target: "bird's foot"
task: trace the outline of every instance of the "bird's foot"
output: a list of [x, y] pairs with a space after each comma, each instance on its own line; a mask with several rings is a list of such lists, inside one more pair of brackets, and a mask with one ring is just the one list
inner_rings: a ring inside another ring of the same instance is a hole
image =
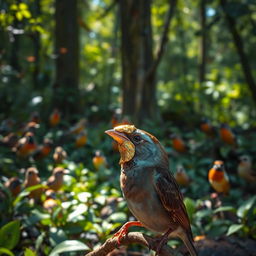
[[160, 252], [163, 246], [167, 243], [169, 239], [169, 235], [173, 230], [171, 227], [164, 235], [158, 238], [155, 239], [159, 241], [159, 243], [156, 249], [156, 253], [155, 256], [160, 255]]
[[113, 237], [117, 237], [117, 242], [119, 246], [121, 244], [121, 240], [128, 232], [128, 228], [132, 226], [142, 226], [141, 222], [137, 221], [132, 221], [125, 223], [119, 230], [119, 231], [115, 233]]

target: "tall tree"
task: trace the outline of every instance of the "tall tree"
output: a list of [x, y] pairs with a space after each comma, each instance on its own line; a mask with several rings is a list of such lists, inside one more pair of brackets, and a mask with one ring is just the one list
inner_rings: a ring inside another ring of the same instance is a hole
[[200, 47], [200, 55], [199, 74], [199, 81], [201, 85], [205, 80], [206, 64], [206, 0], [200, 0], [200, 18], [201, 28]]
[[78, 15], [77, 0], [55, 0], [55, 6], [56, 10], [55, 13], [56, 27], [55, 31], [56, 43], [55, 42], [56, 50], [56, 75], [54, 87], [54, 95], [53, 99], [55, 105], [61, 108], [64, 113], [69, 114], [77, 109], [78, 88], [79, 78], [79, 42], [78, 19]]

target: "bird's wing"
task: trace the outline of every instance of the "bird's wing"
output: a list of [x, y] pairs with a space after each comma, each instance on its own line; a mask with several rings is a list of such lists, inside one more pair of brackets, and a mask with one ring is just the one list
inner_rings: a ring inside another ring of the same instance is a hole
[[191, 231], [189, 219], [186, 210], [185, 206], [183, 202], [183, 197], [179, 190], [179, 187], [171, 173], [167, 170], [160, 170], [162, 169], [156, 171], [155, 180], [155, 188], [160, 199], [162, 203], [165, 208], [170, 214], [170, 218], [179, 225], [183, 227], [185, 230], [191, 234]]

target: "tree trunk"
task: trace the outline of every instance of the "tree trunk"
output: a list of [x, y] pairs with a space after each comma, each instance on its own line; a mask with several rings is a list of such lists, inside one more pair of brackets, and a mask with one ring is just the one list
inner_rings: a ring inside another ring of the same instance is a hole
[[206, 15], [205, 0], [201, 0], [200, 5], [200, 16], [201, 28], [200, 47], [200, 55], [199, 74], [199, 81], [202, 87], [202, 84], [205, 80], [206, 64]]
[[78, 20], [77, 0], [55, 0], [55, 5], [56, 11], [55, 15], [56, 23], [55, 35], [56, 39], [56, 78], [54, 86], [54, 105], [62, 109], [65, 114], [70, 114], [78, 109], [77, 106], [78, 93], [79, 73], [79, 54], [78, 25], [77, 18]]
[[232, 35], [235, 46], [240, 59], [241, 64], [245, 79], [251, 91], [254, 102], [255, 104], [256, 102], [256, 84], [252, 74], [252, 71], [250, 66], [249, 61], [246, 55], [242, 38], [238, 31], [236, 27], [236, 20], [227, 13], [225, 9], [226, 7], [226, 0], [221, 0], [221, 5], [230, 31]]

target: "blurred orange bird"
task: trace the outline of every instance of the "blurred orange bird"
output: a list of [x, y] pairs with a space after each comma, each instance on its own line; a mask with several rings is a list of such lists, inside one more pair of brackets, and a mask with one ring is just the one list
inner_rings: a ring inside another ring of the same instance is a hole
[[49, 189], [48, 191], [47, 189], [45, 193], [46, 197], [46, 198], [43, 203], [43, 208], [47, 210], [48, 212], [52, 212], [54, 207], [56, 207], [58, 204], [56, 199], [56, 195], [54, 191]]
[[75, 145], [77, 148], [82, 147], [86, 144], [87, 140], [87, 135], [86, 131], [82, 131], [76, 136], [75, 141]]
[[[40, 179], [38, 170], [34, 167], [31, 167], [27, 169], [25, 176], [24, 187], [27, 188], [32, 186], [39, 185], [41, 183], [41, 179]], [[32, 198], [37, 201], [39, 200], [43, 191], [43, 190], [41, 187], [30, 192], [29, 197], [30, 198]]]
[[20, 157], [26, 158], [27, 157], [33, 153], [34, 153], [37, 147], [37, 146], [34, 139], [34, 134], [30, 132], [27, 132], [24, 137], [20, 138], [17, 143], [13, 149], [14, 152]]
[[228, 125], [223, 123], [222, 125], [221, 123], [220, 132], [220, 136], [223, 142], [224, 142], [230, 145], [236, 146], [237, 143], [235, 134], [233, 133], [231, 129]]
[[52, 149], [53, 142], [50, 139], [46, 138], [45, 138], [42, 145], [38, 146], [38, 147], [33, 156], [33, 157], [35, 160], [39, 160], [44, 158], [48, 156], [50, 153]]
[[53, 169], [52, 175], [48, 178], [47, 183], [47, 185], [49, 188], [50, 189], [56, 192], [56, 191], [60, 190], [63, 185], [63, 177], [64, 175], [69, 173], [69, 171], [68, 170], [61, 167], [57, 167]]
[[176, 151], [180, 153], [184, 153], [188, 151], [188, 147], [185, 143], [182, 138], [175, 134], [172, 134], [171, 137], [173, 147]]
[[18, 177], [13, 177], [11, 178], [4, 183], [5, 187], [9, 189], [13, 197], [16, 197], [21, 191], [21, 182]]
[[256, 170], [253, 169], [252, 162], [252, 158], [251, 160], [250, 156], [244, 155], [239, 158], [240, 161], [237, 170], [239, 176], [245, 180], [251, 183], [255, 183], [256, 181]]
[[209, 170], [208, 175], [208, 179], [211, 185], [216, 191], [216, 192], [221, 193], [228, 194], [230, 187], [229, 179], [225, 170], [224, 163], [224, 162], [220, 160], [215, 160], [214, 163], [213, 167]]
[[102, 167], [106, 167], [107, 163], [106, 158], [105, 159], [104, 155], [102, 155], [101, 151], [97, 150], [95, 153], [95, 155], [92, 160], [94, 166], [96, 170], [98, 170], [102, 168]]
[[64, 159], [65, 160], [67, 157], [67, 153], [61, 146], [57, 146], [59, 147], [56, 147], [53, 155], [53, 158], [55, 162], [55, 163], [59, 164], [57, 163], [62, 163]]
[[87, 122], [85, 118], [80, 119], [74, 126], [73, 126], [69, 129], [68, 134], [78, 134], [84, 130], [85, 130], [85, 127]]
[[60, 122], [61, 118], [61, 114], [59, 110], [56, 108], [55, 108], [51, 114], [49, 118], [49, 122], [51, 127], [53, 127], [57, 126]]
[[200, 126], [200, 130], [206, 134], [207, 135], [211, 137], [213, 137], [215, 134], [215, 129], [208, 119], [204, 118], [201, 121]]
[[174, 176], [176, 180], [179, 185], [185, 187], [189, 186], [190, 182], [191, 184], [191, 180], [190, 178], [187, 174], [183, 166], [182, 165], [178, 165], [180, 166], [177, 166], [177, 169], [175, 174], [174, 175]]

